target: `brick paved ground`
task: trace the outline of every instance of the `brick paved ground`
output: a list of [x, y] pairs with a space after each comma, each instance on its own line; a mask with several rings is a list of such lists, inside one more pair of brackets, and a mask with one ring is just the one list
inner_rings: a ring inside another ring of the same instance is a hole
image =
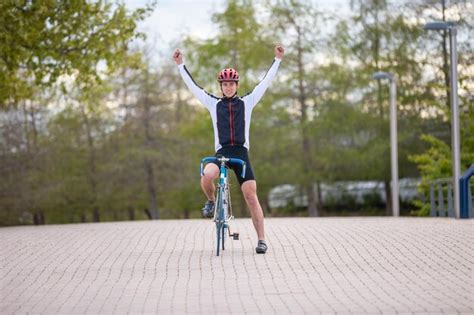
[[0, 314], [23, 313], [65, 314], [154, 313], [164, 314], [255, 313], [271, 314], [362, 313], [474, 313], [474, 284], [473, 277], [474, 255], [474, 221], [434, 218], [287, 218], [266, 220], [269, 250], [266, 255], [255, 255], [256, 238], [250, 219], [236, 220], [233, 225], [242, 237], [239, 241], [228, 241], [228, 247], [220, 258], [214, 255], [214, 226], [209, 220], [196, 220], [110, 223], [31, 227], [0, 228]]

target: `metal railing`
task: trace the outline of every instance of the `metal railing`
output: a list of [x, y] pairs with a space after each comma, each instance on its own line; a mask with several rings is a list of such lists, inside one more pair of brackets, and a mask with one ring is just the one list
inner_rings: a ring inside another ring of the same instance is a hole
[[[432, 181], [429, 183], [430, 195], [430, 217], [455, 217], [452, 178], [444, 178]], [[474, 218], [473, 202], [472, 193], [472, 189], [473, 185], [468, 185], [468, 204], [469, 218]]]

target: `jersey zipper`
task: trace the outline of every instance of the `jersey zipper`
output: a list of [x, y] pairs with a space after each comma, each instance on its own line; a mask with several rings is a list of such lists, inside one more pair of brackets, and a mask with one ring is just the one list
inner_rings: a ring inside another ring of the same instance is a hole
[[230, 139], [232, 147], [234, 145], [233, 124], [233, 119], [232, 106], [232, 102], [229, 100], [228, 106], [229, 108], [230, 122], [229, 120], [230, 128]]

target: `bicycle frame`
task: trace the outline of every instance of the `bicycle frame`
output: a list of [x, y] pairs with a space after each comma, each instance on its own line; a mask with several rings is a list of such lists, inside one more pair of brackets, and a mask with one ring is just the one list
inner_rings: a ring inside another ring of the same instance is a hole
[[216, 205], [213, 220], [216, 224], [217, 244], [217, 256], [219, 256], [220, 249], [225, 250], [224, 242], [226, 235], [226, 228], [228, 231], [229, 237], [233, 237], [234, 241], [239, 239], [239, 233], [230, 233], [229, 221], [233, 219], [230, 197], [230, 192], [228, 180], [228, 168], [227, 164], [238, 163], [243, 166], [242, 177], [245, 177], [246, 163], [242, 160], [233, 158], [219, 157], [206, 157], [201, 160], [201, 176], [203, 176], [204, 164], [211, 162], [220, 162], [220, 169], [219, 180], [217, 188]]

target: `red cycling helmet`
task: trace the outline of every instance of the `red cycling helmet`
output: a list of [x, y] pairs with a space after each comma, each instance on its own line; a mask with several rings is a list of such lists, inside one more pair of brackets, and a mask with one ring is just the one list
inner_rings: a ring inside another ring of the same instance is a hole
[[227, 68], [220, 71], [217, 77], [219, 83], [220, 82], [227, 81], [231, 81], [238, 82], [239, 80], [239, 75], [237, 71], [235, 69], [231, 68]]

